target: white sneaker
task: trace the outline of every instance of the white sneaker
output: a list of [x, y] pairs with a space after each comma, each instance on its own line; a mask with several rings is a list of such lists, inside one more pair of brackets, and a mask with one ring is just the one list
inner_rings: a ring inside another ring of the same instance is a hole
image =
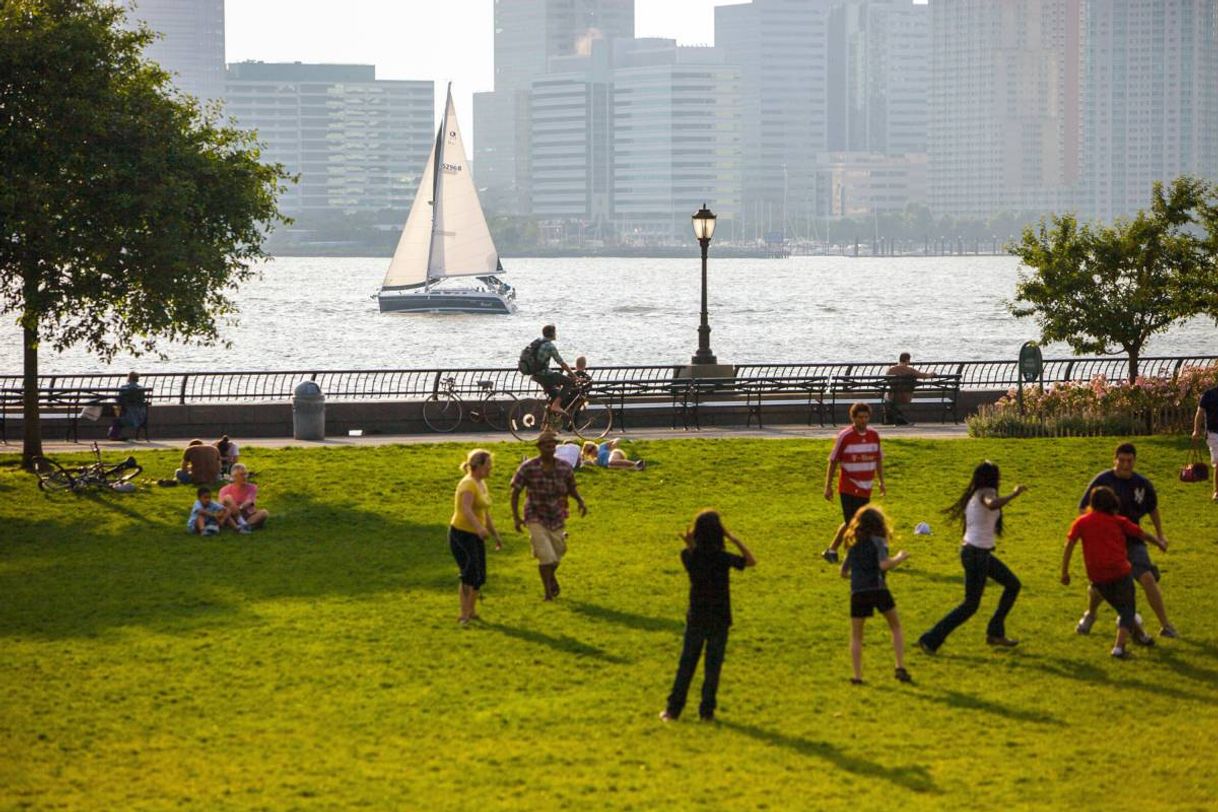
[[1089, 634], [1096, 620], [1096, 616], [1090, 612], [1085, 612], [1076, 625], [1076, 633], [1083, 635]]

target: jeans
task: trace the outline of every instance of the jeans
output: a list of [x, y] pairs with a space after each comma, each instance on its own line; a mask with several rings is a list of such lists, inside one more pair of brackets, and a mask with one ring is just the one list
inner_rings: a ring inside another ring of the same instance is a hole
[[701, 717], [713, 717], [716, 706], [716, 697], [720, 673], [725, 656], [729, 627], [709, 628], [686, 624], [683, 648], [673, 686], [667, 701], [667, 712], [674, 718], [678, 717], [684, 708], [686, 697], [705, 643], [706, 650], [704, 679], [699, 713]]
[[965, 576], [965, 600], [950, 612], [920, 639], [932, 649], [938, 649], [952, 632], [978, 611], [987, 580], [992, 579], [1003, 586], [1003, 592], [996, 609], [987, 626], [987, 637], [1005, 637], [1005, 619], [1013, 606], [1021, 588], [1021, 583], [1014, 573], [990, 551], [964, 544], [961, 549], [961, 559]]

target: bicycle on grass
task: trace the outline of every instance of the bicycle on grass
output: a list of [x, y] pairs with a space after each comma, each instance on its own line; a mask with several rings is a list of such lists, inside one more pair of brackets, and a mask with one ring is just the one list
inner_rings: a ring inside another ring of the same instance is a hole
[[612, 427], [612, 410], [609, 404], [600, 400], [591, 390], [591, 383], [576, 383], [574, 397], [561, 412], [550, 411], [548, 397], [519, 399], [508, 419], [508, 428], [516, 438], [526, 441], [535, 441], [541, 433], [548, 430], [557, 434], [572, 433], [584, 440], [598, 440], [607, 435]]
[[95, 459], [94, 463], [69, 469], [44, 456], [34, 457], [32, 461], [33, 470], [38, 477], [40, 489], [48, 492], [69, 491], [76, 492], [92, 487], [112, 487], [119, 484], [129, 482], [142, 473], [143, 469], [131, 456], [118, 464], [109, 464], [102, 461], [98, 445], [95, 441], [91, 446]]
[[[455, 377], [449, 376], [438, 381], [437, 390], [424, 401], [422, 412], [424, 422], [433, 431], [443, 433], [454, 431], [460, 424], [467, 408], [458, 391]], [[492, 380], [482, 380], [477, 382], [480, 392], [478, 400], [468, 408], [469, 419], [474, 422], [483, 422], [492, 430], [501, 431], [507, 428], [508, 418], [517, 402], [517, 397], [510, 392], [497, 389]]]

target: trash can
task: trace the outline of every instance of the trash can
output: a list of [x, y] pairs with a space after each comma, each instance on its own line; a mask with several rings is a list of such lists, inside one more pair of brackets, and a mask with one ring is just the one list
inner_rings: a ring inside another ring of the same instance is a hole
[[320, 441], [325, 439], [325, 399], [319, 385], [312, 381], [304, 381], [295, 386], [293, 400], [293, 438], [299, 440]]

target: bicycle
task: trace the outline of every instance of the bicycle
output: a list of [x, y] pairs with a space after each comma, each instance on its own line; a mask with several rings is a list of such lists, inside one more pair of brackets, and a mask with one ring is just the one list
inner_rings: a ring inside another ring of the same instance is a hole
[[575, 396], [565, 409], [557, 412], [550, 410], [548, 397], [519, 399], [508, 419], [508, 429], [518, 439], [525, 441], [535, 441], [545, 430], [560, 434], [569, 431], [583, 440], [597, 440], [607, 436], [612, 426], [612, 409], [609, 404], [599, 401], [591, 391], [590, 383], [575, 385]]
[[51, 492], [69, 491], [76, 492], [92, 487], [112, 487], [118, 484], [129, 482], [141, 474], [143, 469], [131, 456], [118, 464], [108, 464], [102, 461], [99, 446], [95, 441], [91, 447], [96, 461], [90, 464], [69, 469], [50, 459], [42, 456], [35, 457], [32, 461], [33, 470], [38, 477], [40, 490]]
[[[451, 432], [461, 424], [466, 408], [465, 403], [458, 391], [455, 376], [441, 378], [437, 386], [438, 390], [424, 401], [422, 412], [424, 422], [433, 431], [441, 433]], [[492, 380], [482, 380], [477, 382], [480, 392], [477, 402], [469, 410], [469, 419], [474, 422], [483, 422], [494, 431], [503, 431], [507, 426], [508, 418], [517, 402], [517, 397], [510, 392], [497, 389]]]

